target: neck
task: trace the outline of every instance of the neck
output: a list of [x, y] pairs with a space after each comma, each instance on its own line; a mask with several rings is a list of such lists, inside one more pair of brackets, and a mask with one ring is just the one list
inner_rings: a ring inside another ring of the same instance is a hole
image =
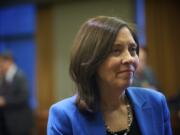
[[120, 91], [118, 95], [115, 91], [114, 94], [111, 90], [107, 90], [110, 92], [105, 92], [104, 90], [102, 95], [101, 93], [101, 109], [105, 111], [105, 110], [108, 111], [112, 111], [117, 109], [121, 106], [126, 105], [127, 100], [125, 94], [125, 90]]

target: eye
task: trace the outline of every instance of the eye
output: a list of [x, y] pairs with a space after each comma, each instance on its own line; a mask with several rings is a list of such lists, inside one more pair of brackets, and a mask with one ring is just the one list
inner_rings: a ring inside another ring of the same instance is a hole
[[138, 47], [132, 47], [131, 46], [130, 51], [135, 52], [136, 52], [137, 48]]
[[137, 51], [137, 47], [135, 46], [132, 47], [131, 46], [129, 50], [132, 55], [135, 55]]
[[121, 54], [122, 50], [119, 48], [113, 48], [111, 52], [112, 55], [117, 56]]

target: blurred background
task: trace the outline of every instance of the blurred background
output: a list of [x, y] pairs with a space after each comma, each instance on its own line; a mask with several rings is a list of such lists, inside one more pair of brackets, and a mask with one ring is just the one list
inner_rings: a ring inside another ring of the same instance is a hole
[[171, 113], [171, 118], [174, 135], [178, 135], [180, 132], [180, 95], [179, 97], [180, 89], [180, 59], [179, 61], [180, 53], [180, 27], [179, 4], [178, 0], [125, 0], [38, 0], [34, 1], [30, 0], [0, 0], [0, 52], [7, 50], [11, 51], [15, 58], [17, 64], [26, 74], [28, 78], [30, 89], [29, 94], [30, 92], [29, 104], [34, 112], [35, 121], [34, 125], [33, 134], [42, 135], [46, 135], [46, 127], [49, 107], [55, 102], [74, 94], [74, 86], [69, 76], [68, 70], [69, 68], [69, 56], [71, 47], [75, 36], [82, 23], [89, 18], [100, 15], [117, 16], [135, 25], [136, 26], [141, 47], [146, 48], [148, 54], [147, 61], [148, 65], [150, 65], [155, 74], [158, 81], [158, 89], [166, 95], [169, 105]]

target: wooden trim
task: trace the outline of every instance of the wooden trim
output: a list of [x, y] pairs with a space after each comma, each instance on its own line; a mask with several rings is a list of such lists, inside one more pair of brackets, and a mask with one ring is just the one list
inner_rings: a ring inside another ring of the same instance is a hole
[[54, 93], [53, 74], [53, 55], [52, 34], [53, 36], [52, 27], [52, 8], [41, 8], [37, 13], [37, 93], [39, 105], [38, 108], [40, 110], [48, 110], [53, 101], [54, 97]]
[[168, 98], [172, 97], [177, 93], [180, 88], [179, 82], [180, 70], [180, 62], [178, 59], [179, 54], [180, 50], [180, 41], [178, 37], [179, 33], [179, 23], [180, 21], [178, 9], [178, 4], [176, 1], [172, 0], [173, 1], [161, 0], [156, 1], [147, 0], [146, 3], [146, 11], [147, 33], [147, 46], [149, 54], [148, 55], [150, 65], [153, 67], [160, 83], [161, 88]]

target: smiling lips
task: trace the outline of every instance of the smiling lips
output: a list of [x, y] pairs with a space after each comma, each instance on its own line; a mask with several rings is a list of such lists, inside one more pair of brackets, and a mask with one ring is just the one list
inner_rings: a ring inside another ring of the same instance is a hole
[[127, 69], [129, 70], [125, 70], [118, 72], [121, 73], [126, 73], [124, 72], [132, 73], [130, 72], [134, 73], [134, 70], [131, 70]]
[[134, 73], [134, 70], [132, 69], [124, 69], [126, 70], [122, 70], [119, 72], [117, 73], [123, 73], [127, 72], [128, 73], [132, 73], [130, 72]]

